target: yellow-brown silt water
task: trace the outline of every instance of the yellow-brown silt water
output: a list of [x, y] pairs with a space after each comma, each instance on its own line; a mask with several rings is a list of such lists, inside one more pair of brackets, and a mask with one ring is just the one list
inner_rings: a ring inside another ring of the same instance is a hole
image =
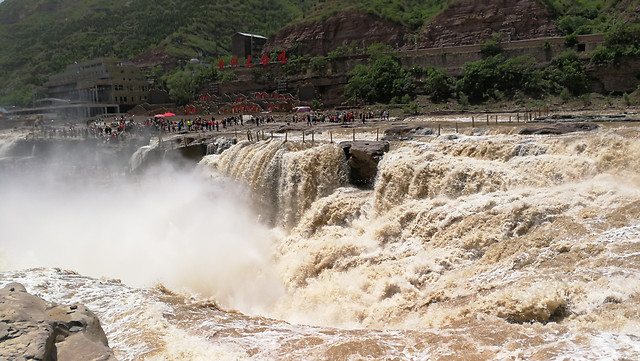
[[[0, 281], [18, 281], [38, 290], [52, 283], [64, 285], [48, 294], [61, 302], [81, 298], [90, 307], [94, 305], [120, 360], [637, 360], [640, 356], [640, 127], [611, 127], [562, 135], [470, 134], [451, 137], [425, 137], [418, 141], [393, 143], [379, 164], [374, 189], [358, 189], [348, 185], [349, 171], [343, 150], [335, 144], [273, 141], [241, 142], [221, 154], [204, 157], [198, 168], [220, 191], [209, 203], [230, 193], [241, 194], [232, 202], [246, 203], [256, 214], [226, 229], [223, 222], [210, 225], [204, 244], [242, 229], [244, 233], [237, 241], [255, 238], [262, 246], [254, 247], [243, 272], [235, 270], [227, 275], [226, 293], [216, 289], [225, 278], [224, 267], [204, 291], [194, 294], [171, 287], [135, 288], [116, 281], [100, 280], [54, 269], [3, 272]], [[246, 217], [235, 210], [203, 221]], [[214, 269], [225, 257], [208, 265], [205, 260], [200, 267]], [[243, 230], [253, 222], [261, 224], [256, 232]], [[209, 279], [206, 273], [196, 273], [199, 280]], [[224, 252], [221, 244], [210, 252]]]

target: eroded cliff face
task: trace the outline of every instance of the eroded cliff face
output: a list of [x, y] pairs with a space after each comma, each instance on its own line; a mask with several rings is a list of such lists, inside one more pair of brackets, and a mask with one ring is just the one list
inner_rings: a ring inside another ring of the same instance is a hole
[[431, 22], [418, 37], [418, 48], [430, 48], [444, 46], [454, 46], [476, 44], [483, 39], [489, 39], [495, 33], [503, 33], [502, 41], [527, 39], [554, 36], [561, 36], [547, 10], [539, 1], [533, 0], [463, 0], [465, 1], [454, 2]]
[[264, 48], [268, 52], [277, 49], [291, 49], [298, 43], [298, 54], [324, 55], [342, 45], [348, 45], [355, 40], [359, 47], [366, 47], [374, 43], [385, 43], [395, 46], [403, 46], [403, 39], [407, 29], [402, 26], [367, 14], [352, 11], [334, 14], [326, 20], [300, 24], [285, 28], [269, 39]]
[[[502, 41], [528, 39], [561, 35], [548, 11], [538, 0], [462, 0], [451, 4], [439, 15], [431, 21], [417, 37], [418, 48], [427, 48], [476, 44], [483, 39], [489, 39], [495, 33], [503, 33]], [[416, 45], [416, 39], [406, 27], [356, 11], [350, 11], [337, 14], [325, 20], [295, 25], [284, 29], [268, 40], [265, 47], [267, 51], [278, 49], [291, 49], [298, 43], [299, 54], [324, 55], [340, 46], [356, 41], [359, 47], [378, 42], [411, 49]]]

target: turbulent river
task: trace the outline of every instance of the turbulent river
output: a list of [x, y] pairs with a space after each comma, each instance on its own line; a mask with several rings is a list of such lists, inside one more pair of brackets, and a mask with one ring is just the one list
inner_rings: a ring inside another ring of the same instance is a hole
[[[605, 126], [595, 131], [558, 135], [518, 135], [506, 129], [445, 136], [428, 136], [412, 142], [394, 142], [379, 164], [375, 186], [369, 191], [348, 186], [349, 174], [343, 149], [327, 142], [242, 141], [219, 155], [206, 156], [192, 173], [166, 165], [151, 167], [142, 174], [114, 176], [110, 179], [86, 177], [50, 162], [12, 173], [16, 166], [5, 166], [0, 177], [0, 287], [9, 282], [22, 282], [29, 292], [58, 303], [83, 303], [98, 315], [118, 360], [638, 360], [640, 351], [640, 128], [632, 126]], [[0, 151], [6, 153], [19, 134], [1, 136]]]

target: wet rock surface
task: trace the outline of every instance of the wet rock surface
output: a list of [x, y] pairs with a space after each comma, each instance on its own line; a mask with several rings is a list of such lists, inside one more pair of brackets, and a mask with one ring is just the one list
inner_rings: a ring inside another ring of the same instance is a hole
[[339, 143], [346, 155], [348, 164], [351, 170], [351, 175], [350, 180], [353, 185], [363, 188], [372, 188], [374, 184], [378, 169], [378, 163], [389, 149], [389, 143], [386, 141], [350, 141]]
[[535, 118], [536, 122], [607, 122], [640, 122], [640, 115], [636, 114], [618, 113], [620, 114], [587, 114], [589, 115], [581, 114], [555, 114], [548, 116]]
[[383, 140], [388, 141], [396, 141], [409, 140], [414, 138], [423, 136], [432, 135], [435, 133], [433, 129], [429, 127], [419, 126], [395, 126], [388, 129], [384, 132]]
[[556, 135], [559, 134], [563, 134], [581, 131], [591, 131], [599, 128], [598, 124], [586, 123], [556, 123], [554, 124], [548, 124], [523, 128], [519, 132], [519, 134], [524, 135], [539, 134], [537, 135], [550, 134]]
[[24, 286], [18, 283], [10, 283], [0, 290], [0, 360], [85, 361], [91, 360], [116, 361], [112, 351], [109, 347], [107, 339], [98, 319], [90, 310], [81, 305], [60, 305], [48, 302], [27, 292]]

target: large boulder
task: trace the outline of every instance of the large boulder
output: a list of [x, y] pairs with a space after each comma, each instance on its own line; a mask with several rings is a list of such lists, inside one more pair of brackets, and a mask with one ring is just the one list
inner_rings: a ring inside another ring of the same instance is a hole
[[599, 128], [598, 124], [586, 123], [557, 123], [553, 124], [547, 124], [538, 126], [528, 127], [522, 128], [519, 132], [519, 134], [524, 135], [532, 135], [530, 134], [543, 135], [548, 134], [552, 135], [556, 135], [569, 133], [581, 131], [591, 131]]
[[98, 319], [92, 312], [82, 305], [60, 305], [48, 302], [26, 292], [25, 287], [18, 283], [10, 283], [0, 290], [0, 360], [61, 361], [116, 361], [113, 351], [109, 348], [107, 339]]
[[401, 125], [388, 128], [384, 133], [382, 140], [389, 141], [397, 141], [410, 140], [418, 137], [422, 137], [432, 135], [435, 133], [434, 129], [428, 127], [420, 126], [413, 126]]
[[351, 172], [350, 180], [353, 185], [363, 188], [372, 188], [375, 182], [375, 178], [377, 174], [377, 169], [378, 163], [389, 149], [389, 143], [386, 141], [349, 141], [340, 143], [345, 153]]

